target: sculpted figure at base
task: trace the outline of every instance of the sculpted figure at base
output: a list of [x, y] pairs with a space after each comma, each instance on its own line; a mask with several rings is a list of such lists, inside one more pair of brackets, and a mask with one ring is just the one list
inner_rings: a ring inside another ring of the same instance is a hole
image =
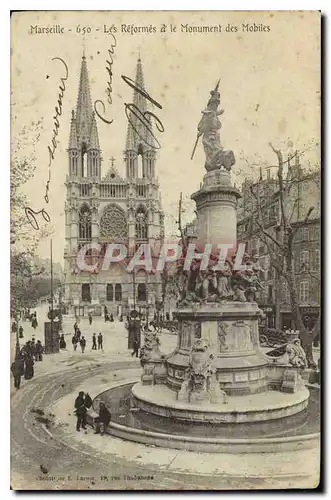
[[209, 355], [207, 351], [207, 344], [201, 339], [196, 339], [191, 349], [189, 360], [189, 365], [187, 370], [185, 379], [182, 384], [180, 391], [178, 392], [177, 399], [181, 401], [188, 401], [191, 403], [196, 404], [204, 402], [215, 403], [224, 403], [228, 400], [225, 392], [220, 389], [219, 384], [216, 379], [216, 372], [212, 365], [213, 355]]
[[306, 368], [307, 366], [307, 361], [305, 352], [301, 345], [301, 343], [300, 339], [297, 339], [292, 342], [294, 343], [289, 343], [286, 348], [286, 353], [288, 357], [288, 361], [292, 366], [300, 368]]
[[166, 378], [165, 357], [161, 352], [159, 348], [160, 344], [160, 341], [156, 333], [157, 332], [146, 332], [144, 339], [144, 344], [140, 351], [140, 362], [143, 369], [143, 373], [141, 377], [142, 383], [145, 385], [152, 385], [164, 382]]

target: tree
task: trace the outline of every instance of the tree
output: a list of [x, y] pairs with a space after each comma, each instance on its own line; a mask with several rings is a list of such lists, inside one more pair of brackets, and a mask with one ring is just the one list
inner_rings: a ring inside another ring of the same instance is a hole
[[44, 271], [42, 267], [35, 264], [34, 259], [39, 242], [41, 238], [49, 233], [43, 225], [38, 232], [32, 229], [25, 216], [25, 209], [28, 205], [28, 200], [23, 191], [24, 185], [33, 177], [34, 173], [36, 160], [35, 153], [35, 145], [39, 141], [42, 125], [41, 121], [38, 122], [32, 122], [29, 127], [25, 126], [15, 135], [11, 150], [11, 177], [10, 192], [11, 202], [10, 233], [11, 255], [11, 312], [12, 316], [16, 316], [23, 307], [35, 307], [38, 298], [31, 287], [32, 280]]
[[[307, 207], [305, 215], [301, 219], [294, 222], [293, 217], [296, 205], [299, 201], [293, 191], [297, 182], [304, 180], [297, 177], [301, 175], [299, 169], [292, 174], [288, 172], [285, 177], [284, 170], [285, 164], [297, 157], [298, 153], [297, 151], [284, 161], [282, 151], [269, 143], [270, 147], [277, 157], [277, 181], [279, 209], [279, 218], [277, 226], [271, 229], [266, 227], [264, 214], [265, 206], [265, 200], [261, 200], [261, 195], [258, 183], [250, 185], [250, 190], [255, 200], [254, 208], [252, 214], [259, 231], [259, 236], [263, 243], [267, 246], [271, 266], [275, 269], [277, 274], [276, 278], [279, 285], [282, 277], [287, 282], [289, 290], [291, 310], [295, 325], [300, 332], [300, 337], [302, 345], [306, 353], [308, 362], [311, 367], [315, 365], [312, 354], [312, 342], [317, 332], [320, 325], [320, 316], [312, 330], [308, 330], [304, 324], [301, 315], [299, 307], [299, 302], [294, 263], [294, 239], [300, 228], [304, 227], [310, 219], [314, 210], [314, 206]], [[318, 183], [319, 181], [319, 170], [315, 170], [305, 171], [305, 179], [312, 179]]]

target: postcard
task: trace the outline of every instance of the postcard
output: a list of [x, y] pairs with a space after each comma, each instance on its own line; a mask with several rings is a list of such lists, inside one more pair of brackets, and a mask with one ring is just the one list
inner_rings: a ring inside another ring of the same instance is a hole
[[320, 364], [321, 286], [320, 282], [321, 212], [321, 129], [321, 14], [317, 11], [19, 11], [11, 14], [11, 434], [11, 488], [17, 490], [264, 490], [318, 488], [320, 480]]

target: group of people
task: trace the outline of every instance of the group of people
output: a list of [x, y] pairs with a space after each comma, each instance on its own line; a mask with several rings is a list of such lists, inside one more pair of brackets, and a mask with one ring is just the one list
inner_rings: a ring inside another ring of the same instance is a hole
[[[102, 350], [103, 348], [103, 337], [101, 333], [101, 331], [98, 335], [97, 339], [96, 337], [96, 333], [93, 333], [92, 340], [92, 350], [97, 350], [95, 349]], [[98, 343], [98, 347], [97, 345]]]
[[[79, 344], [81, 348], [81, 352], [83, 353], [85, 352], [86, 344], [86, 340], [79, 329], [75, 330], [75, 332], [72, 338], [72, 343], [74, 351], [78, 350], [77, 349], [78, 344]], [[92, 340], [92, 350], [102, 350], [103, 348], [103, 336], [101, 332], [100, 332], [96, 338], [96, 333], [93, 333]]]
[[114, 318], [112, 313], [110, 313], [109, 315], [107, 306], [104, 306], [104, 316], [105, 322], [114, 322]]
[[15, 359], [11, 366], [11, 371], [13, 375], [14, 379], [14, 386], [16, 389], [20, 389], [22, 375], [26, 381], [27, 380], [32, 379], [34, 375], [34, 365], [35, 361], [42, 361], [43, 357], [43, 352], [44, 350], [40, 340], [38, 340], [36, 344], [34, 338], [32, 341], [28, 341], [16, 355]]
[[[79, 432], [81, 428], [86, 429], [87, 419], [87, 414], [88, 410], [92, 407], [92, 400], [89, 394], [82, 391], [80, 391], [75, 401], [75, 413], [77, 418], [76, 425], [76, 430]], [[101, 401], [99, 404], [99, 411], [98, 417], [95, 418], [95, 433], [101, 433], [101, 435], [104, 435], [105, 430], [109, 423], [111, 419], [111, 415], [109, 411], [104, 402]]]
[[86, 340], [84, 336], [81, 336], [81, 334], [80, 330], [74, 334], [72, 338], [72, 343], [74, 351], [78, 350], [77, 349], [78, 344], [80, 345], [82, 353], [84, 353], [86, 346]]

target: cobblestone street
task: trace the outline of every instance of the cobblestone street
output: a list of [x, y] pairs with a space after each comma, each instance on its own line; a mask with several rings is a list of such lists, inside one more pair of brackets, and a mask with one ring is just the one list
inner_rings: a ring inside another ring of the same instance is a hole
[[[70, 396], [89, 384], [93, 386], [95, 378], [105, 384], [118, 380], [130, 373], [139, 378], [140, 370], [139, 360], [131, 357], [131, 353], [127, 348], [127, 333], [123, 322], [106, 323], [101, 319], [95, 319], [90, 327], [86, 318], [81, 320], [80, 328], [87, 341], [86, 353], [82, 354], [79, 348], [74, 353], [71, 343], [74, 318], [64, 318], [64, 330], [67, 347], [58, 354], [45, 355], [43, 361], [35, 364], [35, 375], [32, 380], [24, 381], [20, 390], [16, 391], [11, 384], [12, 402], [11, 429], [11, 484], [14, 489], [25, 489], [28, 483], [30, 489], [186, 489], [240, 489], [281, 488], [307, 485], [307, 477], [299, 470], [287, 476], [278, 474], [276, 462], [283, 459], [282, 454], [275, 458], [275, 475], [258, 474], [250, 462], [256, 464], [265, 462], [266, 458], [261, 454], [232, 457], [224, 455], [214, 458], [213, 470], [208, 471], [208, 464], [212, 457], [207, 454], [163, 449], [153, 450], [152, 459], [143, 463], [150, 447], [133, 443], [124, 444], [121, 440], [108, 436], [93, 436], [93, 430], [88, 426], [87, 434], [77, 433], [74, 426], [73, 407], [74, 399]], [[69, 407], [64, 410], [70, 423], [55, 424], [52, 420], [52, 408], [64, 401], [69, 397]], [[176, 346], [176, 335], [164, 332], [160, 334], [162, 352], [170, 353]], [[104, 351], [91, 351], [93, 332], [104, 334]], [[34, 336], [43, 341], [43, 324], [46, 308], [37, 310], [39, 324]], [[24, 322], [24, 341], [31, 339], [34, 331], [28, 322]], [[104, 439], [104, 445], [93, 446], [94, 438]], [[192, 470], [199, 462], [204, 473], [198, 474]], [[216, 466], [226, 472], [215, 474]], [[176, 461], [183, 464], [179, 467], [173, 468]], [[49, 425], [45, 425], [44, 418], [51, 420]], [[45, 412], [41, 419], [39, 412]], [[96, 395], [91, 391], [92, 398]]]

